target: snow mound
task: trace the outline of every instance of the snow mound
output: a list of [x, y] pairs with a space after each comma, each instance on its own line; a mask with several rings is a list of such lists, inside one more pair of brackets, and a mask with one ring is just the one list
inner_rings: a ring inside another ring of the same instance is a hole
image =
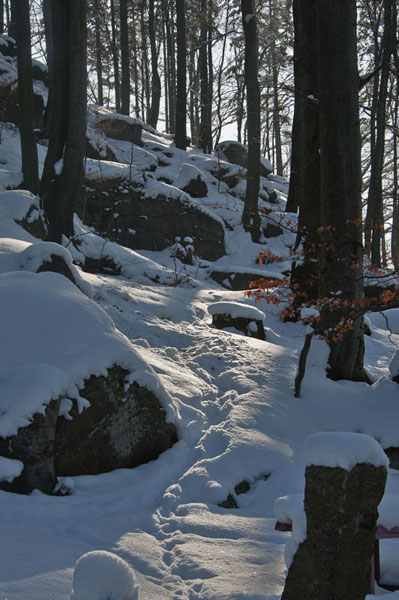
[[75, 283], [83, 293], [92, 299], [92, 290], [91, 285], [82, 278], [78, 270], [72, 262], [72, 257], [69, 251], [61, 245], [51, 242], [39, 242], [31, 244], [28, 242], [11, 238], [0, 238], [0, 273], [23, 270], [26, 271], [37, 272], [40, 267], [46, 262], [52, 263], [52, 256], [56, 256], [62, 259], [68, 268], [73, 278]]
[[70, 600], [139, 600], [139, 589], [135, 582], [135, 577], [133, 569], [129, 566], [127, 562], [113, 553], [105, 551], [92, 551], [81, 556], [76, 563], [74, 572], [73, 589]]
[[84, 295], [64, 276], [51, 272], [36, 274], [22, 271], [0, 274], [0, 326], [2, 334], [0, 353], [0, 436], [5, 437], [17, 434], [18, 428], [28, 425], [35, 413], [44, 413], [45, 405], [52, 400], [63, 396], [77, 401], [81, 410], [88, 402], [79, 396], [79, 389], [90, 375], [106, 375], [107, 369], [116, 363], [130, 372], [136, 367], [143, 370], [143, 363], [126, 337], [116, 329], [113, 322], [103, 309]]
[[344, 432], [320, 432], [309, 435], [306, 439], [304, 445], [304, 455], [307, 466], [314, 465], [334, 468], [339, 467], [349, 471], [358, 464], [370, 464], [376, 467], [389, 467], [389, 461], [387, 456], [374, 438], [367, 434]]
[[260, 310], [256, 308], [242, 303], [232, 302], [217, 302], [208, 306], [208, 311], [210, 315], [221, 314], [225, 314], [229, 315], [232, 319], [239, 318], [244, 318], [252, 320], [265, 320], [265, 313]]
[[0, 481], [12, 482], [14, 479], [20, 475], [24, 467], [23, 463], [21, 461], [7, 458], [0, 455]]

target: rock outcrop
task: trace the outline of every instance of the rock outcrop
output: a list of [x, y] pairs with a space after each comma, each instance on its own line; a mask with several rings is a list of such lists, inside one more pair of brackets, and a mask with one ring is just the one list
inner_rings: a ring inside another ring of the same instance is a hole
[[119, 468], [131, 468], [157, 458], [159, 454], [171, 447], [177, 440], [174, 424], [166, 423], [165, 414], [158, 400], [153, 393], [135, 383], [125, 390], [125, 378], [128, 373], [116, 365], [108, 371], [107, 377], [91, 377], [79, 393], [91, 403], [80, 415], [75, 405], [70, 412], [71, 420], [61, 417], [57, 423], [55, 438], [55, 472], [57, 476], [65, 476], [102, 473]]
[[137, 145], [142, 145], [141, 135], [142, 136], [143, 123], [139, 120], [131, 117], [127, 117], [117, 114], [110, 116], [104, 116], [98, 119], [95, 126], [108, 137], [118, 140], [131, 142]]
[[127, 180], [110, 178], [105, 181], [91, 179], [87, 183], [88, 187], [85, 205], [77, 206], [77, 212], [86, 225], [93, 226], [98, 234], [133, 250], [139, 249], [157, 251], [164, 249], [172, 245], [177, 237], [189, 237], [193, 239], [194, 255], [212, 262], [225, 254], [224, 229], [221, 220], [214, 217], [207, 211], [192, 205], [185, 194], [170, 186], [157, 182], [153, 182], [153, 187], [142, 190], [136, 185], [130, 185]]
[[[219, 143], [216, 149], [216, 154], [221, 158], [231, 163], [247, 168], [248, 164], [248, 148], [247, 146], [236, 141], [228, 140]], [[272, 167], [269, 161], [261, 156], [260, 165], [260, 174], [266, 178], [272, 171]]]

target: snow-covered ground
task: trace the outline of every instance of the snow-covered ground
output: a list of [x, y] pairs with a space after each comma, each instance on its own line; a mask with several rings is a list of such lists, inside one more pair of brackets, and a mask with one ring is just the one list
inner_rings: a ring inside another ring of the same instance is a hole
[[[79, 273], [91, 287], [93, 298], [132, 345], [135, 354], [164, 392], [161, 399], [177, 428], [179, 441], [155, 461], [131, 470], [124, 469], [96, 476], [69, 477], [63, 482], [70, 495], [49, 497], [37, 491], [26, 497], [0, 491], [0, 600], [69, 600], [72, 591], [74, 565], [82, 554], [95, 550], [112, 551], [134, 568], [141, 600], [279, 600], [284, 585], [284, 547], [288, 534], [275, 531], [274, 502], [277, 497], [303, 492], [305, 461], [303, 446], [307, 435], [320, 431], [360, 432], [372, 435], [383, 447], [399, 446], [399, 386], [390, 380], [389, 363], [399, 341], [399, 309], [387, 311], [388, 321], [380, 315], [369, 315], [372, 336], [366, 336], [366, 365], [374, 385], [330, 380], [324, 375], [328, 351], [324, 342], [313, 340], [300, 398], [294, 398], [294, 380], [306, 330], [301, 323], [282, 323], [278, 317], [284, 305], [257, 303], [240, 292], [223, 289], [209, 277], [211, 264], [197, 260], [193, 266], [183, 265], [166, 250], [159, 252], [135, 252], [107, 243], [107, 247], [125, 268], [119, 277]], [[290, 231], [256, 246], [240, 226], [242, 200], [213, 185], [207, 198], [195, 200], [229, 224], [226, 233], [227, 255], [211, 265], [274, 273], [280, 277], [288, 263], [254, 264], [260, 250], [288, 259], [293, 235]], [[215, 302], [237, 302], [264, 311], [266, 342], [243, 336], [234, 331], [220, 331], [212, 327], [208, 307]], [[192, 148], [188, 153], [173, 150], [170, 138], [144, 132], [144, 151], [153, 152], [154, 145], [172, 154], [168, 168], [173, 182], [181, 165], [192, 160], [210, 182], [208, 166], [213, 159]], [[18, 180], [18, 137], [11, 126], [2, 132], [0, 183], [3, 187]], [[1, 236], [24, 241], [11, 250], [24, 258], [35, 239], [15, 223], [15, 215], [0, 195]], [[382, 573], [399, 582], [398, 540], [382, 541]], [[387, 491], [399, 493], [399, 471], [389, 470]], [[84, 237], [87, 256], [100, 240], [88, 232]], [[12, 265], [12, 269], [26, 269], [26, 263], [2, 256], [1, 265]], [[23, 352], [27, 354], [24, 337], [15, 318], [12, 325]], [[231, 495], [239, 507], [230, 509], [219, 506]], [[54, 333], [43, 330], [42, 345]], [[91, 301], [76, 288], [84, 303]], [[399, 599], [399, 593], [392, 593], [386, 598]], [[106, 319], [113, 337], [118, 335]], [[275, 212], [275, 219], [288, 219]], [[152, 281], [158, 273], [160, 284]], [[280, 204], [285, 196], [279, 191]], [[68, 336], [67, 323], [63, 335]]]

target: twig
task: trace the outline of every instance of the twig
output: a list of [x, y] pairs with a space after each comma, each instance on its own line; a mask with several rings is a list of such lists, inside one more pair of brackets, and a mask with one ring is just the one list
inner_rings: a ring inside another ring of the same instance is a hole
[[305, 374], [307, 357], [310, 347], [312, 338], [315, 332], [313, 331], [306, 334], [305, 339], [304, 345], [301, 352], [299, 359], [298, 369], [298, 373], [295, 379], [295, 397], [300, 398], [301, 387], [302, 381]]

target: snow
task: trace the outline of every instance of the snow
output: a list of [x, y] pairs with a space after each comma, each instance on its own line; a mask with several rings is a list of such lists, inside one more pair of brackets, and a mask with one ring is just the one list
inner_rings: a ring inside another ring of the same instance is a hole
[[307, 466], [313, 465], [334, 468], [339, 467], [349, 471], [358, 464], [368, 464], [378, 467], [382, 466], [388, 468], [389, 464], [388, 458], [376, 440], [369, 435], [360, 433], [340, 432], [317, 432], [307, 437], [304, 444], [304, 455]]
[[243, 318], [253, 320], [265, 320], [265, 313], [255, 307], [240, 303], [236, 302], [218, 302], [212, 304], [208, 306], [208, 311], [210, 315], [220, 314], [224, 314], [229, 315], [232, 319], [239, 318]]
[[79, 406], [87, 406], [88, 402], [79, 396], [79, 388], [92, 375], [104, 375], [110, 366], [117, 364], [129, 370], [142, 365], [126, 337], [114, 328], [112, 321], [102, 309], [84, 295], [61, 274], [47, 272], [36, 274], [25, 272], [12, 272], [0, 275], [0, 324], [2, 335], [2, 345], [0, 351], [0, 437], [6, 437], [17, 434], [19, 428], [28, 425], [34, 413], [43, 413], [47, 403], [54, 399], [65, 396], [78, 402]]
[[23, 463], [19, 460], [11, 459], [0, 456], [0, 482], [12, 482], [14, 478], [18, 477], [21, 473], [24, 467]]
[[[1, 414], [0, 421], [14, 432], [36, 410], [43, 411], [43, 402], [63, 393], [62, 414], [67, 415], [72, 402], [79, 402], [80, 383], [91, 372], [101, 373], [114, 361], [123, 362], [133, 378], [151, 387], [177, 428], [179, 441], [155, 461], [130, 469], [93, 476], [72, 477], [59, 480], [61, 496], [46, 496], [37, 491], [26, 497], [0, 491], [0, 527], [3, 552], [0, 563], [0, 598], [10, 600], [70, 600], [76, 563], [80, 556], [93, 551], [112, 552], [133, 567], [142, 600], [280, 600], [284, 583], [285, 565], [307, 526], [296, 518], [293, 538], [275, 530], [274, 502], [279, 497], [303, 494], [305, 466], [303, 443], [308, 436], [321, 431], [368, 434], [384, 447], [399, 446], [398, 384], [392, 381], [388, 366], [399, 341], [399, 309], [368, 315], [372, 336], [366, 336], [365, 365], [374, 385], [327, 379], [325, 373], [328, 349], [324, 341], [312, 339], [300, 400], [294, 397], [294, 380], [306, 330], [302, 323], [281, 323], [279, 316], [286, 303], [283, 295], [280, 305], [256, 303], [239, 291], [224, 290], [210, 278], [211, 271], [253, 273], [255, 279], [272, 275], [282, 281], [295, 240], [296, 215], [283, 215], [286, 182], [261, 178], [263, 189], [278, 190], [278, 204], [259, 202], [283, 228], [283, 235], [254, 244], [241, 225], [242, 201], [239, 191], [216, 180], [217, 158], [190, 147], [186, 153], [174, 147], [172, 137], [144, 130], [142, 162], [130, 168], [128, 148], [106, 138], [120, 162], [88, 161], [92, 178], [103, 175], [132, 179], [149, 199], [162, 192], [208, 211], [225, 225], [226, 255], [213, 263], [197, 259], [193, 265], [174, 264], [169, 251], [153, 252], [127, 249], [100, 237], [76, 218], [76, 246], [64, 239], [72, 256], [83, 264], [84, 257], [110, 256], [120, 268], [119, 276], [78, 272], [92, 290], [92, 301], [62, 275], [30, 272], [15, 263], [33, 251], [35, 259], [47, 254], [40, 242], [19, 225], [28, 214], [31, 199], [39, 212], [38, 203], [25, 193], [15, 191], [0, 208], [0, 249], [4, 286], [0, 288], [0, 400], [3, 408], [6, 386], [16, 403], [15, 413]], [[217, 302], [239, 303], [266, 313], [267, 342], [216, 329], [210, 323], [208, 307]], [[3, 127], [0, 149], [0, 191], [21, 183], [19, 130], [8, 124]], [[153, 156], [163, 159], [167, 151], [169, 180], [174, 182], [184, 162], [201, 169], [208, 187], [208, 197], [195, 201], [175, 187], [157, 181], [164, 167], [156, 167]], [[399, 473], [389, 468], [386, 495], [381, 506], [381, 518], [386, 525], [394, 524], [399, 488]], [[398, 540], [381, 540], [382, 577], [399, 582]], [[260, 250], [284, 257], [283, 263], [255, 265]], [[369, 443], [357, 450], [350, 442], [351, 462], [363, 458]], [[238, 505], [237, 510], [220, 507], [230, 493]], [[250, 488], [246, 494], [236, 491], [244, 480]], [[7, 463], [13, 477], [18, 474], [16, 463]], [[38, 145], [40, 166], [47, 149]], [[387, 599], [397, 600], [399, 593], [387, 593]], [[339, 453], [333, 443], [332, 452], [336, 463]], [[143, 169], [153, 163], [155, 171]]]
[[284, 523], [291, 523], [292, 527], [292, 531], [286, 543], [284, 551], [284, 559], [287, 570], [290, 566], [298, 547], [306, 538], [307, 525], [306, 514], [304, 508], [304, 493], [285, 496], [277, 498], [274, 504], [274, 513], [277, 521]]
[[94, 551], [87, 553], [80, 557], [75, 566], [73, 585], [73, 591], [71, 595], [71, 600], [139, 600], [139, 593], [138, 588], [135, 583], [135, 578], [134, 573], [128, 563], [116, 555], [112, 553], [104, 551]]
[[204, 177], [201, 170], [195, 166], [191, 164], [187, 163], [183, 163], [183, 164], [178, 174], [173, 183], [174, 186], [180, 189], [184, 189], [190, 182], [190, 181], [199, 179], [204, 181]]

